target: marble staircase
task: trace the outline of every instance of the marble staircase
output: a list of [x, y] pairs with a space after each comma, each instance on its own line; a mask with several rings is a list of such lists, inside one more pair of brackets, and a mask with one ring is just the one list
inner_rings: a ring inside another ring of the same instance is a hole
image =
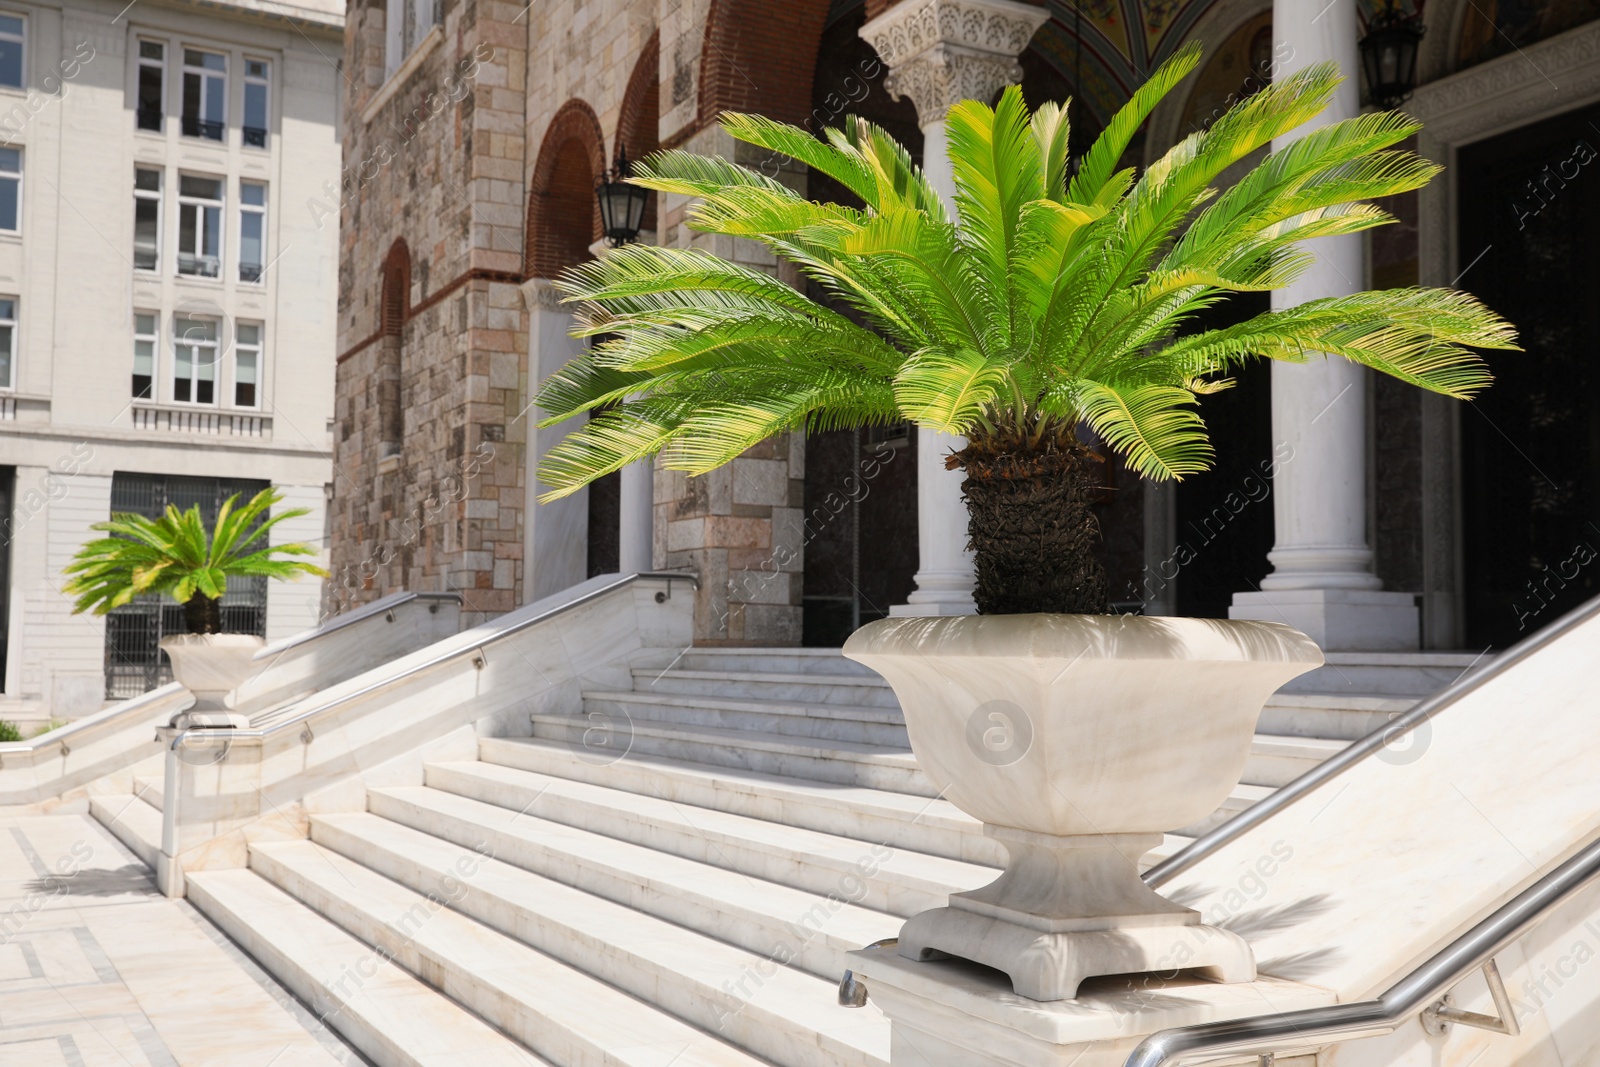
[[[886, 1067], [890, 1032], [881, 1014], [837, 1007], [834, 989], [849, 951], [896, 933], [903, 919], [991, 880], [1002, 855], [977, 822], [941, 798], [911, 757], [894, 695], [883, 681], [830, 649], [692, 649], [666, 664], [632, 670], [632, 688], [586, 690], [580, 716], [531, 714], [532, 737], [479, 738], [477, 758], [424, 762], [421, 783], [368, 788], [364, 810], [309, 815], [309, 839], [258, 839], [249, 846], [247, 869], [193, 871], [187, 876], [189, 900], [379, 1067], [462, 1062], [658, 1067], [670, 1064]], [[1396, 674], [1387, 692], [1283, 692], [1267, 707], [1243, 781], [1207, 826], [1281, 785], [1417, 699], [1415, 677]], [[147, 863], [159, 848], [161, 782], [139, 779], [131, 796], [96, 796], [92, 812]], [[1171, 835], [1152, 860], [1179, 847], [1204, 825]]]
[[[894, 693], [881, 678], [830, 649], [694, 649], [664, 669], [635, 669], [632, 691], [585, 691], [586, 722], [553, 716], [534, 719], [535, 734], [576, 744], [597, 722], [629, 739], [633, 752], [931, 797], [938, 791], [914, 765]], [[1211, 817], [1175, 830], [1150, 859], [1152, 863], [1282, 786], [1414, 705], [1418, 699], [1447, 684], [1476, 661], [1476, 657], [1450, 653], [1379, 654], [1342, 653], [1293, 690], [1276, 694], [1263, 712], [1249, 762], [1235, 790]]]

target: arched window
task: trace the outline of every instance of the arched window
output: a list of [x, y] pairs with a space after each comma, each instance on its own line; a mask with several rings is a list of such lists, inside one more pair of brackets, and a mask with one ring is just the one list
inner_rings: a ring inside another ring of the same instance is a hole
[[391, 247], [382, 267], [382, 285], [380, 303], [380, 350], [375, 382], [378, 414], [379, 459], [400, 455], [404, 434], [404, 419], [402, 401], [402, 358], [404, 326], [409, 314], [410, 258], [408, 247], [403, 239], [397, 239]]
[[594, 186], [606, 167], [603, 137], [597, 117], [586, 103], [573, 99], [559, 109], [546, 132], [530, 179], [527, 230], [525, 248], [525, 274], [530, 277], [553, 278], [564, 269], [590, 259], [589, 246], [601, 236], [599, 212]]

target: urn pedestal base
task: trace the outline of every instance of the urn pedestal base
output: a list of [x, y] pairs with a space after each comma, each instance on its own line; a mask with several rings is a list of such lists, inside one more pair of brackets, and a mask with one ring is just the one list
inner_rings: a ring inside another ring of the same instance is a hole
[[1074, 998], [1085, 977], [1196, 970], [1223, 983], [1250, 982], [1255, 976], [1252, 953], [1240, 936], [1200, 924], [1200, 915], [1153, 892], [1139, 877], [1139, 859], [1162, 840], [1160, 830], [1189, 825], [1217, 810], [1244, 772], [1260, 710], [1274, 689], [1324, 662], [1322, 654], [1304, 634], [1270, 622], [1118, 616], [1027, 614], [878, 620], [852, 633], [843, 652], [888, 679], [903, 710], [909, 741], [920, 767], [948, 801], [979, 820], [1009, 852], [1005, 872], [989, 886], [952, 896], [947, 907], [908, 920], [896, 951], [910, 960], [946, 955], [977, 962], [1012, 976], [1015, 992], [1039, 1004]]
[[1147, 887], [1138, 876], [1138, 859], [1161, 842], [1161, 834], [1049, 835], [986, 824], [985, 833], [1005, 844], [1009, 857], [1005, 872], [994, 882], [977, 890], [951, 895], [949, 906], [920, 913], [906, 922], [899, 936], [898, 953], [912, 960], [928, 960], [952, 956], [977, 962], [1007, 973], [1017, 994], [1038, 1001], [1073, 999], [1083, 979], [1106, 975], [1187, 970], [1226, 984], [1255, 980], [1255, 958], [1246, 942], [1234, 933], [1201, 924], [1199, 913], [1173, 903]]

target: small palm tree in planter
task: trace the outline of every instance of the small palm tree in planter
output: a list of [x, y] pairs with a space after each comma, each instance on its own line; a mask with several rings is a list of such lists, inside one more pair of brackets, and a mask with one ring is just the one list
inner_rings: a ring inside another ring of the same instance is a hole
[[188, 634], [166, 638], [161, 645], [173, 662], [174, 675], [197, 696], [195, 709], [225, 708], [226, 695], [248, 676], [251, 658], [264, 642], [254, 635], [222, 634], [220, 604], [230, 578], [258, 576], [285, 580], [308, 574], [326, 578], [326, 572], [315, 564], [291, 557], [315, 555], [318, 550], [306, 543], [271, 545], [262, 541], [276, 523], [308, 514], [308, 509], [292, 509], [267, 516], [282, 495], [270, 488], [261, 490], [242, 507], [235, 508], [240, 494], [231, 495], [220, 508], [214, 528], [208, 532], [197, 505], [181, 512], [171, 504], [159, 520], [122, 512], [92, 528], [108, 535], [85, 543], [64, 572], [70, 577], [64, 591], [76, 598], [74, 611], [103, 615], [143, 594], [167, 595], [183, 606]]
[[948, 112], [947, 133], [956, 189], [954, 218], [903, 147], [865, 121], [827, 132], [827, 141], [753, 115], [722, 117], [734, 138], [791, 157], [841, 182], [864, 207], [813, 203], [751, 169], [674, 150], [657, 154], [636, 169], [638, 185], [698, 198], [690, 220], [701, 231], [758, 240], [820, 285], [851, 315], [815, 302], [765, 274], [692, 250], [626, 246], [567, 274], [559, 284], [580, 307], [578, 333], [612, 335], [546, 382], [539, 398], [552, 424], [586, 411], [596, 414], [549, 453], [539, 471], [555, 498], [641, 457], [699, 475], [779, 432], [911, 421], [968, 439], [946, 462], [964, 470], [979, 617], [883, 620], [857, 631], [844, 650], [886, 676], [899, 694], [913, 748], [929, 777], [1006, 844], [1011, 859], [1001, 880], [907, 922], [897, 951], [914, 958], [949, 952], [1008, 971], [1018, 992], [1037, 999], [1072, 997], [1083, 976], [1189, 966], [1230, 981], [1255, 975], [1249, 948], [1236, 935], [1209, 929], [1190, 944], [1175, 933], [1200, 920], [1144, 887], [1133, 863], [1168, 831], [1207, 816], [1239, 780], [1258, 711], [1272, 690], [1323, 661], [1310, 639], [1280, 624], [1110, 616], [1092, 502], [1099, 475], [1079, 432], [1086, 425], [1146, 478], [1175, 479], [1207, 469], [1212, 454], [1195, 398], [1228, 385], [1227, 371], [1247, 359], [1347, 359], [1444, 395], [1467, 399], [1490, 380], [1474, 349], [1514, 349], [1513, 329], [1463, 292], [1421, 288], [1355, 293], [1264, 313], [1229, 328], [1182, 333], [1195, 313], [1238, 292], [1283, 289], [1314, 261], [1304, 241], [1372, 229], [1391, 217], [1365, 201], [1420, 188], [1439, 168], [1395, 146], [1420, 127], [1391, 111], [1326, 124], [1272, 153], [1223, 192], [1213, 186], [1223, 172], [1321, 113], [1341, 79], [1330, 65], [1307, 68], [1260, 90], [1138, 174], [1116, 164], [1152, 109], [1197, 63], [1196, 45], [1169, 60], [1133, 96], [1075, 168], [1069, 166], [1066, 110], [1050, 103], [1030, 113], [1014, 87], [992, 107], [966, 101]]

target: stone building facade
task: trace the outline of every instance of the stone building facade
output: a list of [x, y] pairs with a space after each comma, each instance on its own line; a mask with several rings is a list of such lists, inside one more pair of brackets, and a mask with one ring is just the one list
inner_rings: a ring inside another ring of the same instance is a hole
[[[1030, 0], [437, 0], [367, 1], [348, 11], [345, 172], [336, 194], [342, 206], [332, 594], [343, 605], [402, 588], [458, 589], [481, 618], [557, 593], [595, 574], [651, 568], [693, 569], [701, 578], [697, 640], [741, 644], [834, 643], [850, 626], [893, 610], [930, 576], [928, 474], [939, 446], [904, 433], [877, 440], [792, 434], [705, 478], [632, 470], [559, 502], [539, 505], [530, 470], [567, 428], [537, 429], [536, 385], [579, 350], [549, 280], [602, 250], [593, 184], [618, 159], [676, 146], [761, 166], [814, 196], [837, 196], [826, 180], [737, 148], [714, 124], [722, 109], [751, 110], [817, 128], [854, 111], [881, 122], [918, 152], [941, 132], [935, 107], [897, 94], [928, 79], [926, 42], [891, 58], [862, 39], [863, 24], [927, 8], [925, 24], [954, 35], [978, 8], [1039, 27], [1023, 50], [1000, 61], [1031, 102], [1072, 97], [1076, 147], [1085, 144], [1153, 66], [1193, 38], [1206, 44], [1202, 66], [1137, 135], [1126, 162], [1145, 164], [1268, 79], [1281, 55], [1267, 0], [1116, 1], [1083, 7]], [[1512, 640], [1529, 582], [1539, 605], [1565, 604], [1594, 585], [1587, 572], [1551, 579], [1589, 516], [1579, 499], [1600, 466], [1588, 445], [1547, 479], [1505, 466], [1515, 503], [1496, 517], [1492, 494], [1462, 462], [1487, 440], [1462, 406], [1359, 373], [1338, 433], [1285, 463], [1276, 411], [1289, 380], [1263, 366], [1203, 405], [1225, 465], [1178, 487], [1145, 485], [1112, 461], [1101, 516], [1117, 601], [1134, 610], [1222, 616], [1281, 577], [1286, 558], [1337, 557], [1360, 596], [1324, 593], [1345, 580], [1309, 567], [1285, 603], [1384, 605], [1389, 646], [1448, 648]], [[1583, 43], [1596, 27], [1552, 0], [1538, 14], [1451, 0], [1429, 7], [1415, 108], [1450, 132], [1418, 147], [1451, 163], [1472, 139], [1473, 115], [1494, 113], [1478, 133], [1498, 136], [1588, 105], [1581, 91], [1514, 108], [1537, 93], [1494, 46], [1499, 37], [1544, 50], [1588, 77]], [[1376, 285], [1447, 284], [1472, 263], [1458, 248], [1453, 199], [1475, 179], [1450, 172], [1429, 190], [1390, 206], [1401, 223], [1353, 248], [1351, 268]], [[683, 202], [653, 202], [641, 241], [695, 246], [783, 274], [758, 246], [688, 232]], [[1492, 400], [1481, 408], [1513, 442], [1539, 438], [1542, 414], [1506, 400], [1504, 426]], [[1352, 7], [1338, 44], [1351, 70], [1362, 14]], [[1593, 416], [1563, 408], [1558, 420], [1578, 443]], [[948, 510], [934, 534], [959, 554], [962, 532]], [[860, 473], [881, 448], [888, 475], [866, 487]], [[1464, 277], [1494, 303], [1498, 278], [1481, 271]], [[957, 52], [999, 46], [949, 37]], [[1493, 84], [1511, 87], [1494, 111]]]

